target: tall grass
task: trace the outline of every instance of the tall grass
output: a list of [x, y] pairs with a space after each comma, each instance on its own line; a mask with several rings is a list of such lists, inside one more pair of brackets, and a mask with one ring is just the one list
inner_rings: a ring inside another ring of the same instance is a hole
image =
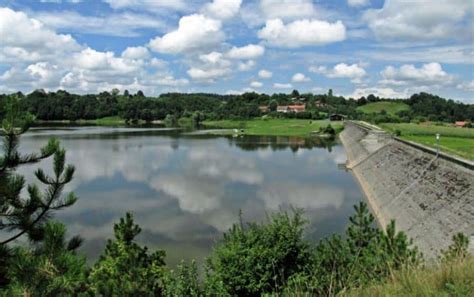
[[398, 272], [394, 273], [393, 277], [385, 283], [371, 286], [366, 288], [356, 289], [340, 294], [340, 296], [354, 297], [371, 296], [467, 296], [474, 296], [474, 257], [470, 256], [462, 260], [458, 259], [428, 267]]

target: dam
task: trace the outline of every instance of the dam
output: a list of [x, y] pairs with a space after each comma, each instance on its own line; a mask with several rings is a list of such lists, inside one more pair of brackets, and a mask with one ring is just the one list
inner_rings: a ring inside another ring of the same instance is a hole
[[358, 181], [380, 225], [385, 227], [393, 218], [396, 222], [397, 229], [405, 232], [413, 241], [427, 259], [434, 259], [452, 243], [452, 236], [457, 233], [462, 232], [470, 238], [470, 251], [473, 252], [474, 230], [474, 177], [473, 162], [442, 154], [438, 155], [434, 150], [398, 139], [375, 127], [348, 121], [340, 137], [347, 153], [347, 168], [351, 170]]

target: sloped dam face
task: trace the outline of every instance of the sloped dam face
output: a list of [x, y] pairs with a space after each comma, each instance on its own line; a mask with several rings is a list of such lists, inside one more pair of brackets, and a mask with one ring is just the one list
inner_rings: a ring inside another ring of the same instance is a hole
[[426, 258], [430, 259], [439, 255], [440, 250], [446, 249], [451, 243], [453, 234], [461, 232], [471, 238], [470, 250], [473, 251], [474, 231], [474, 171], [468, 166], [462, 166], [448, 160], [439, 158], [432, 154], [393, 139], [381, 131], [362, 127], [351, 122], [347, 122], [345, 128], [340, 137], [346, 149], [348, 157], [348, 166], [353, 172], [360, 184], [380, 224], [384, 227], [392, 219], [396, 220], [397, 228], [406, 232], [414, 241]]

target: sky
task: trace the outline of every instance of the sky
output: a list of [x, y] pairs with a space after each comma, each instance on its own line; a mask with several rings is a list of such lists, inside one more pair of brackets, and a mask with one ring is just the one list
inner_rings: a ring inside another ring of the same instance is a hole
[[294, 88], [301, 92], [324, 93], [331, 88], [334, 94], [355, 98], [372, 94], [382, 97], [403, 98], [422, 91], [474, 104], [474, 1], [467, 0], [84, 0], [0, 0], [0, 93], [27, 92], [40, 88], [49, 91], [61, 89], [80, 94], [109, 91], [115, 88], [132, 92], [142, 90], [148, 97], [168, 92], [207, 92], [223, 94], [235, 94], [254, 91], [260, 93], [290, 93]]

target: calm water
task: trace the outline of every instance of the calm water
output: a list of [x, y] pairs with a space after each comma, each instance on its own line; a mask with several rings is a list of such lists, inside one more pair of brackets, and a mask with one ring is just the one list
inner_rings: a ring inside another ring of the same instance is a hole
[[[266, 213], [293, 206], [304, 208], [309, 222], [306, 237], [315, 241], [333, 232], [342, 232], [352, 211], [352, 205], [363, 199], [358, 185], [350, 173], [337, 168], [337, 164], [346, 161], [345, 151], [341, 145], [335, 144], [329, 147], [317, 142], [297, 138], [279, 137], [218, 137], [193, 134], [170, 129], [148, 128], [67, 127], [63, 128], [36, 128], [22, 138], [21, 150], [25, 152], [38, 149], [52, 136], [58, 137], [67, 151], [67, 162], [76, 166], [76, 175], [66, 190], [75, 192], [79, 199], [75, 205], [57, 213], [55, 217], [67, 225], [69, 235], [80, 234], [85, 240], [82, 249], [91, 260], [97, 258], [107, 239], [113, 237], [113, 224], [130, 209], [143, 230], [138, 240], [152, 248], [159, 248], [167, 250], [167, 262], [174, 265], [180, 258], [201, 260], [210, 253], [211, 247], [232, 224], [238, 220], [239, 209], [243, 211], [243, 220], [262, 220]], [[34, 181], [32, 173], [35, 168], [41, 167], [50, 171], [51, 161], [46, 161], [35, 165], [21, 168], [18, 172], [27, 176], [29, 181]]]

